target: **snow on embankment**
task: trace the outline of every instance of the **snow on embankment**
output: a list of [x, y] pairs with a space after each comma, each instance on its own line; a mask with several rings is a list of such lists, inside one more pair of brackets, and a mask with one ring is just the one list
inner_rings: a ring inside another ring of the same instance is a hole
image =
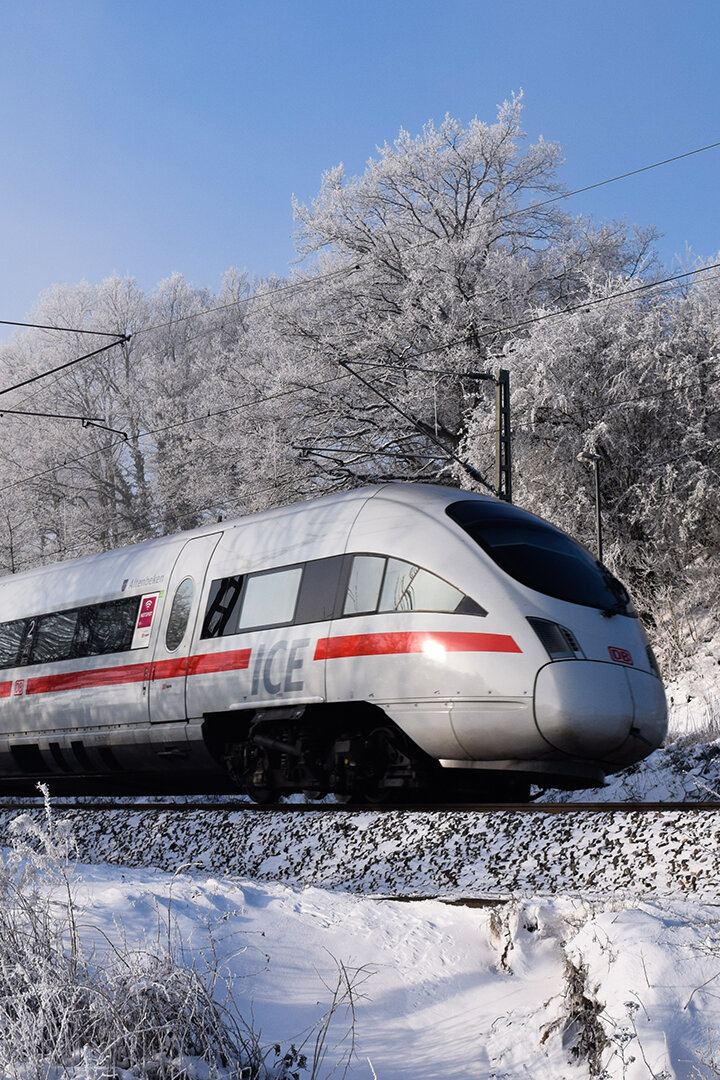
[[[505, 811], [481, 812], [338, 812], [323, 810], [291, 815], [281, 812], [193, 811], [59, 811], [58, 817], [70, 818], [79, 841], [81, 861], [174, 869], [190, 867], [213, 873], [228, 873], [259, 882], [271, 882], [372, 895], [451, 896], [498, 898], [531, 894], [693, 899], [714, 902], [720, 878], [720, 813], [715, 811], [617, 812], [550, 814]], [[0, 814], [0, 835], [5, 834], [10, 813]]]

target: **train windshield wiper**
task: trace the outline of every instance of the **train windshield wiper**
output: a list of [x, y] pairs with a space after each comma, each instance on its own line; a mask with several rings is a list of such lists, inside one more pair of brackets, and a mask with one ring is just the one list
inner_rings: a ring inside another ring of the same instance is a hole
[[619, 580], [609, 571], [605, 565], [598, 560], [595, 560], [595, 565], [602, 575], [603, 581], [606, 586], [615, 599], [614, 603], [602, 609], [602, 613], [603, 617], [610, 618], [619, 614], [630, 614], [630, 598], [625, 588]]
[[618, 599], [614, 604], [606, 608], [602, 609], [602, 616], [609, 619], [615, 615], [624, 614], [627, 612], [627, 605], [625, 601]]

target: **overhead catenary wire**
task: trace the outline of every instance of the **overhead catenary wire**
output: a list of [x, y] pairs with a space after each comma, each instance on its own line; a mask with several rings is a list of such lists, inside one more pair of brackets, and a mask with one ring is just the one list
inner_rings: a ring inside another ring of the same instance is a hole
[[[545, 312], [513, 324], [506, 324], [475, 333], [475, 339], [505, 334], [545, 321], [582, 312], [600, 304], [618, 301], [664, 286], [677, 287], [689, 278], [720, 269], [720, 262], [667, 277], [657, 281], [646, 283], [600, 297], [591, 298], [555, 311]], [[468, 343], [468, 336], [464, 335], [438, 345], [415, 350], [401, 358], [402, 370], [414, 370], [431, 374], [449, 375], [454, 374], [456, 378], [493, 379], [491, 373], [471, 372], [456, 372], [434, 369], [424, 369], [408, 364], [407, 359], [418, 358]], [[58, 373], [117, 345], [129, 342], [130, 338], [146, 331], [142, 330], [133, 335], [125, 335], [117, 341], [85, 355], [67, 362], [0, 391], [2, 395]], [[354, 359], [343, 364], [391, 369], [398, 369], [400, 365]], [[197, 317], [205, 312], [186, 316], [185, 320]], [[368, 380], [367, 386], [377, 392], [376, 388]], [[149, 329], [160, 329], [159, 325]], [[64, 418], [59, 414], [54, 414], [59, 418]], [[719, 280], [715, 277], [708, 280]], [[486, 483], [483, 477], [480, 482]]]
[[[664, 286], [676, 287], [688, 278], [720, 269], [720, 262], [670, 276], [653, 282], [649, 282], [600, 297], [583, 300], [574, 305], [536, 315], [512, 324], [502, 324], [473, 334], [475, 339], [506, 334], [545, 321], [582, 312], [593, 306], [618, 301]], [[60, 373], [81, 362], [108, 350], [119, 344], [129, 343], [132, 338], [149, 331], [171, 325], [173, 321], [124, 335], [114, 342], [8, 387], [0, 390], [2, 395]], [[407, 360], [441, 352], [457, 346], [469, 344], [468, 334], [437, 345], [421, 349], [415, 349], [401, 358], [402, 370], [424, 370], [408, 364]], [[470, 372], [450, 372], [426, 369], [427, 374], [453, 374], [457, 377], [464, 377], [476, 379], [489, 379], [493, 377], [490, 373]], [[343, 363], [391, 369], [397, 369], [400, 365], [354, 359]], [[205, 311], [182, 317], [179, 321], [186, 321], [208, 313]], [[368, 382], [369, 388], [377, 389]], [[59, 418], [64, 418], [59, 414], [54, 414]], [[257, 294], [265, 296], [275, 294]]]
[[[297, 393], [299, 389], [320, 390], [332, 383], [351, 378], [348, 373], [325, 379], [315, 384], [307, 384], [300, 388], [296, 386], [263, 397], [252, 399], [218, 410], [209, 410], [198, 415], [143, 431], [134, 436], [134, 440], [138, 441], [197, 423], [205, 422], [209, 419], [226, 416], [252, 406], [267, 403]], [[60, 470], [78, 465], [93, 457], [118, 447], [126, 445], [126, 438], [113, 440], [104, 446], [89, 451], [74, 458], [65, 460], [31, 475], [19, 479], [0, 488], [0, 495], [19, 486], [55, 473]]]
[[6, 415], [13, 415], [53, 419], [78, 421], [82, 423], [83, 427], [94, 427], [117, 434], [121, 435], [123, 440], [127, 441], [128, 437], [127, 433], [118, 429], [108, 426], [100, 418], [91, 418], [83, 415], [13, 409], [8, 409], [0, 407], [0, 418]]
[[122, 340], [114, 341], [108, 344], [81, 356], [63, 363], [47, 371], [29, 377], [16, 383], [11, 386], [0, 389], [0, 396], [24, 387], [48, 377], [58, 372], [61, 372], [83, 361], [107, 351], [128, 340], [125, 336]]
[[126, 334], [119, 332], [115, 332], [92, 330], [86, 328], [66, 327], [55, 325], [42, 324], [22, 322], [13, 320], [6, 320], [0, 319], [0, 325], [13, 326], [20, 328], [37, 329], [68, 333], [97, 336], [112, 337], [122, 340], [126, 340]]
[[[582, 312], [594, 306], [618, 301], [665, 286], [677, 287], [687, 279], [720, 269], [720, 262], [636, 286], [600, 297], [590, 298], [557, 310], [542, 313], [511, 324], [502, 324], [473, 334], [475, 339], [506, 334], [541, 322]], [[59, 373], [83, 361], [110, 349], [119, 344], [129, 343], [134, 336], [174, 324], [170, 322], [137, 331], [133, 334], [124, 335], [115, 342], [38, 374], [11, 386], [0, 390], [0, 396]], [[468, 334], [437, 345], [412, 351], [401, 358], [402, 370], [424, 371], [429, 374], [453, 374], [457, 377], [478, 378], [492, 378], [492, 374], [476, 372], [460, 372], [456, 373], [415, 367], [407, 363], [408, 359], [418, 358], [469, 343]], [[397, 369], [400, 365], [354, 359], [348, 363], [363, 366]], [[224, 307], [183, 316], [179, 321], [188, 321]], [[256, 294], [267, 297], [275, 293]], [[228, 306], [233, 306], [243, 301], [237, 301]], [[711, 281], [719, 279], [714, 276]]]
[[[656, 281], [647, 283], [601, 297], [589, 299], [556, 311], [546, 312], [514, 324], [497, 327], [475, 334], [476, 339], [511, 332], [516, 329], [551, 319], [578, 313], [600, 304], [626, 299], [639, 293], [663, 286], [676, 287], [687, 278], [720, 269], [720, 262], [685, 272]], [[391, 370], [411, 370], [436, 375], [452, 375], [456, 378], [484, 379], [491, 380], [495, 376], [486, 372], [453, 372], [448, 369], [425, 369], [406, 363], [406, 357], [402, 357], [402, 366], [374, 361], [366, 361], [354, 358], [350, 361], [338, 361], [357, 378], [361, 378], [349, 365], [384, 368]], [[121, 340], [87, 355], [74, 359], [47, 372], [33, 377], [12, 387], [0, 391], [0, 395], [59, 372], [118, 344], [129, 341], [132, 335], [125, 335]], [[410, 354], [410, 358], [428, 355], [468, 343], [467, 335], [438, 345], [419, 350], [415, 350]], [[481, 474], [473, 475], [473, 467], [464, 462], [438, 440], [434, 440], [452, 458], [491, 491], [492, 488]], [[401, 412], [389, 398], [384, 397], [370, 381], [361, 380], [388, 404], [412, 423], [417, 423], [412, 418]], [[48, 414], [43, 415], [60, 419], [83, 419], [80, 417], [66, 417], [61, 414]], [[188, 422], [201, 422], [206, 416], [201, 416]], [[675, 392], [672, 388], [663, 392], [665, 394]], [[719, 280], [717, 276], [708, 280]], [[187, 319], [197, 317], [190, 314]], [[106, 428], [112, 432], [118, 429]], [[636, 400], [648, 400], [646, 397]], [[98, 423], [91, 426], [103, 426]], [[197, 337], [203, 337], [202, 333]]]
[[[212, 328], [205, 327], [194, 334], [193, 336], [186, 339], [184, 344], [192, 344], [202, 339], [210, 336], [214, 332]], [[33, 390], [27, 394], [22, 396], [17, 405], [23, 405], [41, 395], [47, 387], [41, 386], [36, 386]], [[48, 379], [52, 375], [56, 376], [52, 381], [56, 386], [64, 376], [64, 373], [61, 366], [61, 370], [55, 369], [47, 374]], [[130, 340], [130, 335], [124, 335], [124, 340], [119, 342], [119, 344], [129, 344]]]

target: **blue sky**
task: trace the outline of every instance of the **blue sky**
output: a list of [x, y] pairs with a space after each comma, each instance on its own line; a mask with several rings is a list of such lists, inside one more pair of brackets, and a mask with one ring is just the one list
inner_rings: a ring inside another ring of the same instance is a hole
[[[523, 88], [527, 135], [561, 142], [567, 159], [560, 178], [572, 189], [720, 139], [719, 4], [714, 0], [542, 0], [364, 0], [357, 4], [333, 0], [113, 0], [4, 0], [0, 46], [0, 237], [0, 318], [24, 320], [41, 291], [56, 282], [99, 281], [113, 272], [135, 276], [146, 290], [177, 269], [196, 284], [218, 288], [223, 271], [233, 266], [261, 275], [286, 272], [293, 257], [291, 195], [309, 202], [318, 191], [323, 171], [342, 161], [350, 174], [361, 172], [378, 144], [395, 139], [401, 126], [415, 134], [429, 118], [494, 119], [498, 103]], [[688, 245], [697, 256], [710, 257], [720, 250], [719, 148], [571, 200], [567, 209], [659, 227], [661, 256], [675, 270]]]

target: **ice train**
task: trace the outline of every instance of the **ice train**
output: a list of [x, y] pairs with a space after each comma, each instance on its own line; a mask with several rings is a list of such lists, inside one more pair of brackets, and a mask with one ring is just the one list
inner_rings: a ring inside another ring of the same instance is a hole
[[601, 785], [605, 776], [641, 759], [661, 743], [666, 731], [666, 697], [652, 652], [624, 587], [578, 543], [548, 523], [506, 502], [441, 486], [390, 484], [367, 487], [0, 579], [0, 791], [41, 778], [55, 791], [242, 790], [260, 802], [298, 791], [362, 801], [526, 797], [531, 786], [577, 788]]

